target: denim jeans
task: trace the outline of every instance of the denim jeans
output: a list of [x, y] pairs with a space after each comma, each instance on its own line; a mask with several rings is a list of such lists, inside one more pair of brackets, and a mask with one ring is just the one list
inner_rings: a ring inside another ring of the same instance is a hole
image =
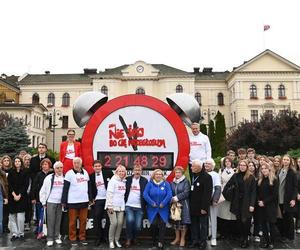
[[3, 233], [3, 204], [4, 200], [3, 197], [1, 190], [0, 193], [0, 237]]
[[138, 233], [141, 229], [142, 222], [143, 216], [143, 211], [141, 208], [137, 208], [128, 206], [127, 205], [125, 209], [126, 217], [126, 232], [127, 238], [128, 240], [132, 240], [136, 239]]

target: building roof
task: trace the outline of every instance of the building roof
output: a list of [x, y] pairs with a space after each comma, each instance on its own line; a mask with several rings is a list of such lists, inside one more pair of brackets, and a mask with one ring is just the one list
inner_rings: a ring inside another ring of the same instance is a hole
[[76, 82], [81, 83], [90, 83], [91, 79], [88, 75], [84, 74], [52, 74], [48, 73], [50, 74], [29, 74], [24, 77], [20, 82], [20, 84], [35, 84], [46, 83], [44, 84], [53, 83], [57, 83], [68, 82], [72, 83]]
[[210, 73], [203, 72], [195, 73], [195, 80], [199, 80], [199, 81], [203, 80], [207, 81], [208, 80], [225, 80], [230, 73], [229, 71], [224, 71], [226, 72], [208, 72]]
[[0, 81], [1, 81], [6, 84], [10, 87], [11, 87], [18, 92], [19, 92], [20, 89], [18, 85], [18, 76], [15, 76], [14, 75], [10, 76], [0, 77]]
[[40, 107], [42, 110], [47, 111], [47, 108], [42, 104], [41, 103], [37, 104], [27, 104], [11, 103], [1, 103], [0, 106], [0, 108], [30, 108], [28, 109], [33, 108], [36, 106]]
[[[159, 70], [159, 75], [191, 75], [191, 73], [175, 68], [164, 64], [151, 64], [153, 67]], [[107, 75], [111, 76], [113, 75], [117, 76], [121, 76], [122, 74], [122, 70], [131, 65], [128, 64], [126, 64], [115, 68], [105, 69], [105, 71], [101, 72], [99, 72], [99, 74], [105, 76]]]

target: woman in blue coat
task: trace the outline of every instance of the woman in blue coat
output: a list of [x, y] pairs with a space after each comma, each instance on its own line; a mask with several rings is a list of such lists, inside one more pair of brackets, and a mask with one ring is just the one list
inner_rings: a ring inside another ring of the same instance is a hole
[[[147, 205], [146, 204], [147, 210], [148, 218], [151, 224], [151, 228], [154, 246], [159, 249], [163, 249], [163, 242], [165, 234], [166, 228], [166, 224], [168, 221], [170, 210], [170, 202], [172, 198], [172, 191], [169, 183], [164, 180], [163, 170], [158, 169], [154, 170], [150, 180], [146, 186], [143, 195]], [[158, 242], [156, 238], [158, 234]]]

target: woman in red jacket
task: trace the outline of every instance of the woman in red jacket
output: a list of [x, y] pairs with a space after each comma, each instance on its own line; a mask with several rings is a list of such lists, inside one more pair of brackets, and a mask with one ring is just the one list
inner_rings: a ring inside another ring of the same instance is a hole
[[59, 158], [60, 160], [63, 164], [63, 173], [64, 175], [68, 172], [67, 171], [73, 168], [73, 159], [76, 157], [81, 157], [81, 146], [80, 142], [75, 141], [75, 130], [70, 129], [67, 133], [67, 137], [68, 137], [67, 141], [62, 142], [60, 146], [60, 156]]

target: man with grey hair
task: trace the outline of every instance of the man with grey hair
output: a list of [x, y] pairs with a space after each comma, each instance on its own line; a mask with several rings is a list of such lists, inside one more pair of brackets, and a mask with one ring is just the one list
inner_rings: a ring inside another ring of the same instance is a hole
[[213, 187], [212, 178], [205, 170], [203, 167], [203, 163], [198, 159], [192, 160], [191, 170], [193, 174], [191, 180], [190, 204], [191, 224], [191, 232], [192, 244], [188, 247], [193, 248], [199, 245], [199, 249], [205, 249], [207, 245], [206, 241], [208, 232], [208, 217], [212, 194]]
[[192, 174], [191, 167], [192, 161], [196, 159], [198, 159], [203, 162], [206, 160], [211, 158], [211, 147], [210, 142], [208, 136], [200, 132], [200, 127], [199, 123], [192, 123], [191, 127], [192, 133], [189, 137], [190, 145], [189, 166], [189, 171], [190, 175]]
[[88, 205], [92, 199], [89, 176], [86, 170], [82, 168], [82, 159], [76, 156], [73, 160], [73, 169], [69, 170], [65, 175], [63, 191], [62, 198], [62, 205], [68, 207], [69, 215], [69, 238], [73, 247], [77, 245], [76, 225], [77, 223], [77, 216], [79, 219], [79, 239], [82, 245], [87, 245], [86, 236], [86, 227], [88, 211]]

